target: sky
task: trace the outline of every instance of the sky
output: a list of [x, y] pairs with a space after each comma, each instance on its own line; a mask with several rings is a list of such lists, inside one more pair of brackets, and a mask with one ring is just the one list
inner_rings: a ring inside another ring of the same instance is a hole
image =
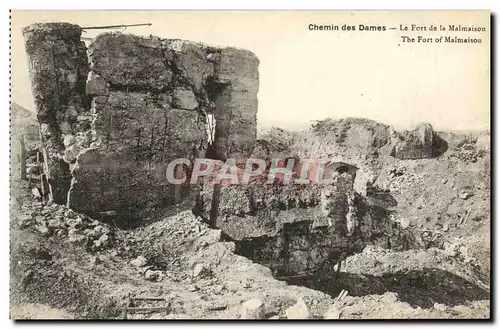
[[[312, 121], [328, 118], [365, 117], [403, 129], [410, 128], [420, 122], [429, 122], [438, 130], [484, 130], [490, 127], [490, 54], [489, 27], [490, 17], [488, 12], [372, 12], [366, 11], [308, 12], [283, 11], [279, 12], [253, 11], [240, 12], [220, 11], [13, 11], [11, 24], [12, 101], [31, 110], [35, 108], [30, 88], [28, 65], [21, 28], [33, 23], [63, 21], [85, 26], [93, 26], [144, 23], [153, 23], [150, 27], [130, 27], [123, 33], [198, 41], [213, 45], [245, 48], [255, 53], [260, 60], [259, 71], [260, 76], [258, 122], [262, 126], [274, 125], [291, 129], [304, 127]], [[434, 37], [445, 35], [468, 36], [482, 38], [482, 44], [418, 43], [402, 43], [401, 35], [415, 36], [419, 35]], [[400, 26], [413, 24], [424, 27], [455, 24], [487, 27], [487, 32], [400, 32]], [[310, 31], [309, 24], [323, 25], [356, 26], [357, 31]], [[392, 27], [397, 30], [376, 31], [359, 31], [359, 24]], [[93, 38], [103, 30], [89, 30], [82, 36]]]

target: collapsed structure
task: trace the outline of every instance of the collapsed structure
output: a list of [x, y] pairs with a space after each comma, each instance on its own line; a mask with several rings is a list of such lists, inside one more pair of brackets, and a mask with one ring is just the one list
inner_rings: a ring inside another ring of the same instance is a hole
[[[208, 150], [212, 157], [246, 157], [251, 152], [256, 133], [257, 94], [258, 90], [258, 60], [252, 52], [233, 48], [216, 48], [188, 41], [141, 37], [117, 33], [102, 34], [93, 40], [88, 49], [80, 38], [82, 30], [79, 26], [66, 23], [33, 24], [23, 30], [29, 60], [32, 86], [44, 146], [46, 170], [54, 201], [92, 216], [102, 213], [111, 213], [122, 218], [137, 218], [142, 214], [172, 204], [174, 195], [173, 186], [166, 184], [165, 173], [166, 164], [176, 158], [204, 157]], [[213, 145], [208, 149], [205, 124], [207, 115], [212, 115], [217, 123]]]
[[[129, 222], [174, 203], [179, 192], [176, 186], [167, 184], [165, 173], [167, 164], [174, 159], [207, 157], [223, 161], [229, 158], [246, 158], [266, 149], [269, 157], [269, 145], [264, 141], [256, 141], [257, 92], [259, 87], [258, 58], [250, 51], [233, 48], [218, 48], [188, 41], [151, 37], [147, 38], [118, 33], [101, 34], [93, 40], [88, 49], [81, 39], [82, 28], [68, 23], [33, 24], [23, 30], [29, 59], [31, 80], [43, 145], [45, 169], [53, 201], [93, 217], [106, 214]], [[346, 254], [360, 251], [368, 244], [404, 249], [421, 245], [420, 237], [399, 228], [384, 207], [369, 202], [353, 189], [358, 168], [347, 163], [334, 162], [333, 184], [325, 186], [271, 184], [267, 185], [223, 186], [206, 181], [201, 188], [194, 211], [220, 229], [226, 238], [236, 241], [238, 252], [273, 269], [278, 275], [309, 272], [327, 265], [333, 265]], [[416, 130], [411, 140], [395, 135], [391, 138], [396, 141], [391, 154], [399, 159], [434, 157], [432, 127], [425, 126]], [[214, 117], [216, 124], [213, 139], [207, 137], [209, 117]], [[389, 143], [389, 137], [372, 141], [381, 147]], [[415, 142], [419, 149], [413, 152]]]

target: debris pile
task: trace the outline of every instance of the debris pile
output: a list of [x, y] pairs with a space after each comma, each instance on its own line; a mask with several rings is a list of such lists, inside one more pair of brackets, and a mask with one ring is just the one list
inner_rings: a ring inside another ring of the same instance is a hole
[[112, 247], [115, 236], [114, 230], [107, 225], [97, 220], [92, 219], [85, 215], [75, 212], [68, 208], [54, 203], [49, 205], [38, 203], [38, 207], [25, 207], [26, 214], [18, 216], [18, 224], [20, 228], [29, 228], [37, 231], [45, 237], [50, 238], [54, 238], [71, 244], [83, 246], [90, 252], [101, 251]]
[[455, 145], [450, 155], [451, 157], [456, 159], [465, 163], [469, 163], [470, 162], [474, 163], [478, 161], [478, 159], [485, 157], [488, 152], [486, 148], [489, 145], [483, 145], [486, 144], [482, 141], [478, 142], [478, 138], [473, 136], [465, 136], [460, 142]]

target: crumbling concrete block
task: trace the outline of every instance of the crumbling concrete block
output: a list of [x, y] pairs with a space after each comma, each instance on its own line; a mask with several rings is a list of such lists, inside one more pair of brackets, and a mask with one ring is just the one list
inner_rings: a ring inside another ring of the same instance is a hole
[[46, 23], [44, 24], [34, 24], [23, 29], [26, 49], [29, 61], [29, 67], [32, 90], [37, 111], [38, 120], [41, 126], [41, 135], [44, 148], [44, 158], [45, 168], [53, 200], [58, 203], [64, 203], [70, 186], [71, 177], [68, 164], [63, 160], [64, 151], [63, 138], [62, 134], [70, 134], [74, 126], [75, 113], [87, 112], [89, 108], [88, 99], [83, 91], [89, 70], [85, 44], [80, 39], [82, 30], [79, 26], [67, 23]]

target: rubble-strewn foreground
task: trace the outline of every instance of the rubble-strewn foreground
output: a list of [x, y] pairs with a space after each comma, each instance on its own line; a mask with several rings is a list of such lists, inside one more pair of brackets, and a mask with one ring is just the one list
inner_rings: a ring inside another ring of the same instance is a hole
[[[260, 319], [475, 318], [490, 318], [490, 150], [488, 133], [447, 133], [434, 131], [430, 124], [421, 124], [410, 131], [395, 131], [392, 127], [366, 119], [351, 118], [316, 122], [308, 131], [290, 132], [277, 128], [257, 133], [258, 59], [249, 51], [231, 48], [219, 48], [181, 40], [140, 37], [117, 33], [99, 35], [88, 47], [80, 41], [81, 27], [64, 23], [35, 24], [24, 30], [38, 116], [14, 115], [12, 134], [14, 143], [26, 135], [27, 180], [19, 179], [20, 158], [12, 157], [11, 204], [11, 313], [14, 318], [28, 317], [162, 319], [223, 318]], [[165, 165], [174, 158], [208, 157], [222, 164], [229, 157], [244, 159], [250, 156], [262, 159], [328, 159], [333, 181], [328, 185], [266, 185], [257, 180], [245, 185], [213, 185], [213, 177], [207, 177], [196, 186], [177, 188], [164, 182]], [[213, 136], [207, 136], [209, 117], [217, 119]], [[39, 125], [41, 142], [26, 128]]]

